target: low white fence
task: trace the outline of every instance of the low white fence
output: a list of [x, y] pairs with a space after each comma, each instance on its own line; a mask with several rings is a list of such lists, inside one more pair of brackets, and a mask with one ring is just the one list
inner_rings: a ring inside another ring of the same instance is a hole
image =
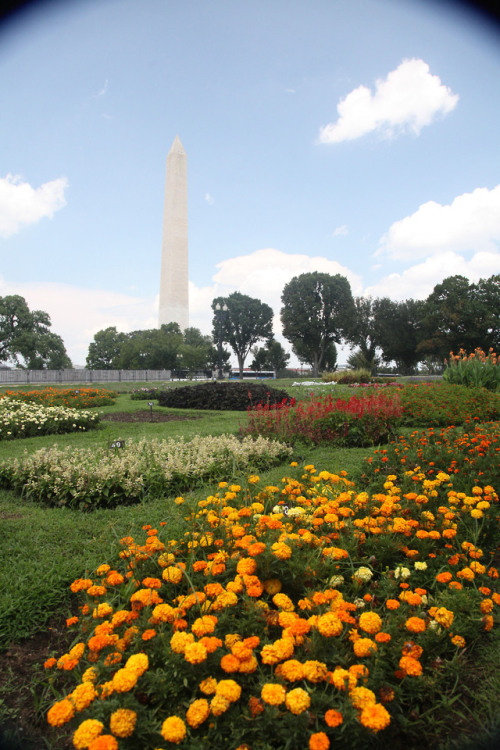
[[99, 370], [79, 369], [45, 370], [1, 369], [0, 374], [0, 385], [43, 384], [50, 384], [93, 383], [166, 381], [171, 380], [172, 374], [171, 370]]

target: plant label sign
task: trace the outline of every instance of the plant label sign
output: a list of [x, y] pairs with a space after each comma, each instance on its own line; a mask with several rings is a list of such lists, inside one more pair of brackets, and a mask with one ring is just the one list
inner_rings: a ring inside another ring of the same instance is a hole
[[125, 441], [120, 439], [116, 440], [114, 440], [109, 442], [108, 447], [114, 449], [123, 449], [125, 446]]

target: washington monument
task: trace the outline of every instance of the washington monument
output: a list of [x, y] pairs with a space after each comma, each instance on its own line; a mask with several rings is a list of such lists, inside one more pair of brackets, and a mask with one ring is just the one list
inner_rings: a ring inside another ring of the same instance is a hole
[[177, 135], [167, 156], [163, 228], [161, 273], [159, 303], [159, 325], [176, 322], [183, 332], [189, 325], [188, 266], [188, 219], [187, 196], [187, 155]]

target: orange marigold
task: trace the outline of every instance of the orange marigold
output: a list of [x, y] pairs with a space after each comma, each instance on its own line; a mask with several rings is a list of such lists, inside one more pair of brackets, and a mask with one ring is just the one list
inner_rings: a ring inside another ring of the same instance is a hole
[[385, 707], [381, 704], [374, 703], [365, 706], [361, 711], [360, 720], [363, 725], [375, 733], [387, 727], [390, 723], [391, 718], [389, 713]]
[[330, 742], [327, 735], [323, 732], [318, 732], [311, 735], [309, 739], [309, 750], [327, 750], [330, 746]]
[[343, 716], [341, 712], [337, 710], [333, 709], [328, 709], [325, 714], [325, 722], [329, 727], [334, 728], [342, 724], [343, 720]]

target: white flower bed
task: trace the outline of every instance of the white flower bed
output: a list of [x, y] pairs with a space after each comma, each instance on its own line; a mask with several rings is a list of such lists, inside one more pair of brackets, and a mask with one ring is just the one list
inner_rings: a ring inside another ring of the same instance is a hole
[[97, 426], [100, 420], [98, 413], [85, 410], [77, 410], [71, 407], [57, 406], [48, 407], [32, 403], [22, 402], [5, 397], [0, 400], [0, 439], [9, 439], [22, 438], [41, 435], [84, 431]]

